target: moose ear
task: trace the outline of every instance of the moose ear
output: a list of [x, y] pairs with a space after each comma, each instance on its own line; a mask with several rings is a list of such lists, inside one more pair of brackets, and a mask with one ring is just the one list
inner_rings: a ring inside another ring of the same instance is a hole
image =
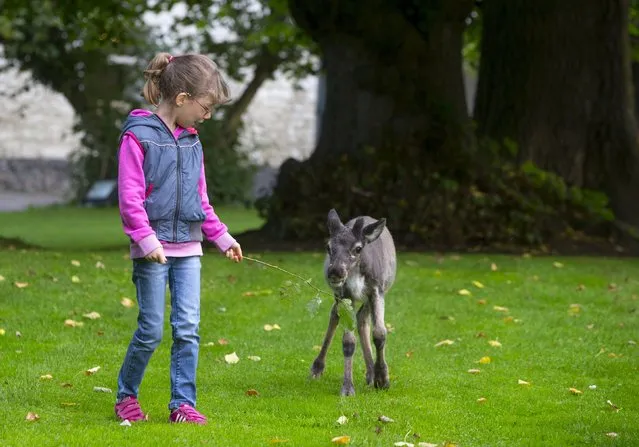
[[332, 235], [339, 231], [343, 225], [335, 209], [331, 209], [328, 214], [327, 226], [329, 231], [329, 234]]
[[381, 234], [385, 227], [386, 223], [386, 219], [382, 218], [373, 223], [370, 224], [363, 228], [362, 234], [366, 242], [369, 243], [375, 241]]

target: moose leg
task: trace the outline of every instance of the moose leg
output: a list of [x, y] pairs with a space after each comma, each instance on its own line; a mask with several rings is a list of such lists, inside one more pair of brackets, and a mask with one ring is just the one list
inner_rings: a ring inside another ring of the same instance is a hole
[[337, 303], [334, 303], [330, 312], [329, 323], [320, 352], [314, 361], [311, 368], [311, 377], [316, 378], [320, 377], [324, 370], [325, 366], [325, 360], [328, 350], [336, 330], [339, 321], [339, 317], [337, 311]]
[[375, 288], [371, 300], [371, 306], [373, 325], [373, 339], [376, 349], [376, 361], [374, 367], [374, 384], [376, 388], [388, 388], [390, 385], [388, 367], [385, 358], [385, 345], [387, 332], [384, 320], [384, 295], [379, 289]]
[[373, 385], [374, 379], [374, 362], [372, 352], [370, 335], [370, 318], [371, 312], [369, 303], [365, 303], [360, 309], [357, 314], [357, 319], [359, 336], [366, 367], [366, 381], [368, 385]]
[[343, 337], [344, 370], [344, 380], [340, 395], [343, 396], [350, 396], [355, 394], [352, 376], [352, 371], [353, 357], [355, 349], [356, 338], [352, 331], [345, 330]]

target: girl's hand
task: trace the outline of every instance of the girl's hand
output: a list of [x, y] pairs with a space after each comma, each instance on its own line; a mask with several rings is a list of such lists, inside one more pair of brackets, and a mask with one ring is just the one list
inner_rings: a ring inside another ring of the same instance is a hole
[[145, 257], [146, 260], [153, 262], [157, 262], [161, 264], [166, 264], [167, 260], [164, 254], [164, 251], [162, 246], [160, 246], [147, 255]]
[[235, 242], [225, 253], [225, 256], [231, 260], [235, 262], [241, 262], [243, 258], [241, 247], [239, 243]]

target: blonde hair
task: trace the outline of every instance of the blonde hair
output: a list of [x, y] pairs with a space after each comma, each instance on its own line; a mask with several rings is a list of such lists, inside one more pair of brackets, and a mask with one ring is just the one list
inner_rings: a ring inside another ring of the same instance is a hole
[[149, 63], [144, 71], [145, 81], [143, 95], [147, 102], [155, 106], [159, 105], [160, 101], [172, 101], [181, 93], [186, 93], [192, 97], [208, 97], [214, 105], [228, 103], [231, 99], [230, 88], [215, 63], [209, 57], [199, 54], [189, 54], [172, 57], [169, 53], [158, 53]]

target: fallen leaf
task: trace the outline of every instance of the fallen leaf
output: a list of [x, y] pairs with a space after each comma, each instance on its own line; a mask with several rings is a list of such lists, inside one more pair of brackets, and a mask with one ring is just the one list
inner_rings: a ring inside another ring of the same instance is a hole
[[468, 296], [472, 295], [470, 291], [466, 289], [462, 289], [458, 291], [458, 294], [464, 296]]
[[480, 374], [481, 370], [479, 369], [469, 369], [467, 372], [471, 374]]
[[351, 437], [346, 435], [342, 436], [340, 436], [332, 438], [331, 441], [331, 442], [336, 444], [339, 445], [346, 445], [350, 443]]
[[101, 315], [97, 312], [93, 311], [89, 313], [83, 315], [83, 317], [93, 320], [95, 320], [101, 318]]
[[105, 269], [105, 265], [100, 261], [97, 261], [95, 265], [96, 268]]
[[15, 282], [14, 285], [18, 288], [24, 288], [28, 287], [29, 283], [23, 282]]
[[290, 441], [286, 439], [284, 439], [275, 438], [270, 441], [271, 444], [286, 443]]
[[608, 290], [612, 291], [616, 290], [618, 286], [614, 283], [610, 283], [608, 286]]
[[579, 284], [576, 289], [578, 291], [582, 291], [586, 289], [585, 285], [581, 284]]
[[245, 394], [248, 396], [258, 396], [259, 394], [260, 393], [256, 390], [254, 389], [250, 389], [245, 392]]
[[270, 289], [265, 289], [263, 290], [251, 291], [247, 291], [242, 294], [244, 296], [259, 296], [272, 295], [273, 291]]
[[396, 447], [414, 447], [414, 445], [415, 444], [404, 441], [399, 441], [392, 444]]
[[0, 282], [5, 280], [5, 277], [1, 275], [0, 276]]
[[606, 403], [616, 412], [618, 412], [621, 408], [618, 407], [618, 406], [611, 402], [611, 400], [607, 400]]
[[587, 328], [587, 329], [591, 330], [593, 329], [595, 325], [594, 324], [590, 324], [586, 326]]
[[273, 330], [279, 330], [281, 329], [279, 325], [277, 324], [272, 324], [274, 325], [268, 324], [267, 324], [263, 327], [265, 331], [269, 332]]
[[62, 402], [59, 404], [63, 407], [70, 407], [77, 406], [80, 404], [73, 402]]
[[78, 283], [80, 282], [80, 278], [76, 275], [74, 275], [71, 277], [71, 281], [74, 283]]
[[584, 393], [583, 392], [575, 388], [570, 387], [569, 390], [572, 394], [576, 395], [580, 395]]
[[472, 281], [472, 283], [475, 287], [480, 288], [480, 289], [485, 287], [481, 282], [477, 281]]
[[491, 271], [497, 271], [498, 269], [497, 265], [494, 263], [492, 263], [491, 266]]
[[204, 345], [205, 346], [209, 347], [211, 346], [215, 346], [215, 343], [213, 342], [209, 342]]
[[60, 385], [64, 388], [70, 388], [74, 386], [70, 383], [63, 383]]
[[424, 442], [420, 442], [419, 444], [418, 442], [418, 447], [438, 447], [439, 445], [440, 444], [436, 444]]
[[438, 347], [446, 345], [450, 345], [454, 344], [454, 341], [449, 339], [445, 339], [435, 344], [434, 347]]
[[486, 334], [482, 331], [480, 331], [474, 335], [476, 336], [474, 337], [478, 338], [482, 338], [486, 336]]
[[590, 390], [594, 390], [598, 387], [597, 386], [593, 384], [594, 385], [590, 385], [589, 388]]
[[0, 336], [4, 336], [6, 334], [6, 330], [4, 328], [0, 328]]
[[482, 397], [478, 399], [477, 398], [477, 403], [483, 403], [487, 402], [487, 399], [483, 397]]
[[27, 416], [26, 414], [26, 419], [27, 421], [34, 422], [40, 419], [40, 416], [37, 414], [33, 412], [28, 412]]
[[94, 393], [95, 392], [112, 393], [112, 390], [110, 388], [95, 386], [93, 389]]
[[223, 338], [219, 338], [221, 339], [218, 339], [218, 344], [222, 345], [225, 346], [223, 345], [228, 345], [229, 343], [229, 341]]
[[71, 263], [73, 265], [77, 267], [79, 267], [81, 265], [80, 261], [76, 260], [72, 260]]
[[388, 323], [385, 324], [385, 325], [387, 329], [387, 332], [391, 333], [395, 331], [395, 329], [392, 324]]
[[413, 355], [414, 351], [409, 351], [405, 353], [405, 355], [407, 358], [411, 358]]
[[81, 327], [85, 324], [83, 322], [77, 321], [70, 319], [68, 319], [64, 321], [64, 326], [69, 327]]
[[572, 316], [577, 316], [581, 311], [581, 305], [575, 303], [570, 305], [568, 310], [568, 314]]
[[98, 372], [101, 368], [100, 366], [95, 366], [97, 367], [91, 368], [85, 371], [85, 375], [89, 376], [93, 375]]
[[251, 356], [246, 357], [250, 360], [257, 362], [261, 361], [261, 358], [259, 356], [255, 356], [251, 355]]
[[527, 386], [531, 384], [530, 383], [526, 381], [519, 379], [518, 380], [518, 384], [523, 386]]
[[629, 340], [628, 343], [630, 345], [636, 345], [637, 343], [633, 340]]
[[52, 380], [53, 378], [54, 377], [50, 374], [45, 374], [47, 375], [41, 375], [40, 378], [42, 380]]
[[125, 426], [130, 427], [131, 426], [131, 422], [127, 419], [123, 420], [119, 425], [121, 426]]
[[608, 353], [608, 357], [611, 358], [618, 358], [623, 356], [622, 354], [610, 353]]
[[336, 423], [340, 425], [346, 425], [344, 424], [348, 423], [348, 419], [344, 414], [337, 419]]
[[239, 358], [235, 352], [233, 352], [233, 353], [225, 355], [224, 358], [227, 364], [234, 364], [238, 363], [240, 359]]
[[22, 333], [20, 331], [16, 331], [15, 334], [17, 338], [18, 336], [18, 338], [22, 337]]
[[481, 300], [477, 300], [477, 304], [479, 305], [483, 305], [487, 304], [487, 301], [484, 299], [479, 299]]
[[618, 436], [618, 434], [614, 432], [608, 432], [610, 433], [606, 433], [606, 437], [607, 436], [611, 438], [617, 438]]
[[391, 423], [395, 422], [393, 419], [383, 415], [380, 415], [377, 420], [383, 423]]
[[312, 350], [318, 352], [320, 351], [322, 347], [319, 345], [314, 345], [312, 348]]
[[510, 310], [506, 307], [498, 306], [493, 306], [493, 310], [500, 312], [507, 312]]
[[561, 268], [565, 266], [561, 263], [559, 262], [555, 262], [554, 261], [553, 266], [557, 268]]
[[121, 305], [127, 308], [132, 308], [135, 304], [132, 300], [126, 297], [122, 297], [121, 302], [120, 300]]
[[487, 364], [491, 363], [491, 358], [488, 356], [483, 356], [478, 362], [478, 363], [483, 364]]

